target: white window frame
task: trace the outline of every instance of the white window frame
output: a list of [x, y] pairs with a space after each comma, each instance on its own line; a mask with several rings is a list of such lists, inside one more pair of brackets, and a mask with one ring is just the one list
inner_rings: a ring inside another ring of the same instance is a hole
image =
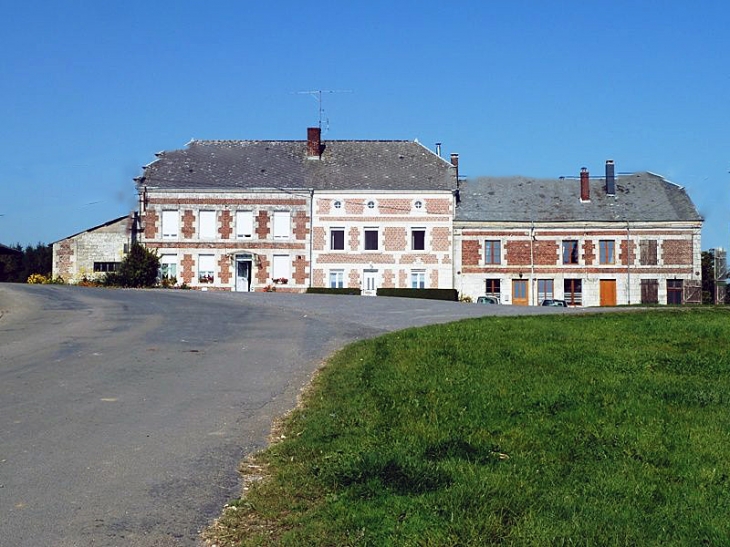
[[273, 236], [275, 240], [286, 240], [291, 238], [291, 211], [275, 211], [273, 214]]
[[412, 270], [410, 274], [410, 287], [413, 289], [426, 289], [426, 274], [425, 270]]
[[236, 239], [248, 239], [253, 237], [253, 211], [236, 211]]
[[178, 238], [179, 230], [179, 215], [177, 210], [163, 210], [161, 214], [161, 231], [163, 239], [171, 239]]
[[202, 284], [215, 283], [215, 254], [198, 254], [198, 282]]
[[160, 263], [159, 276], [160, 280], [167, 278], [168, 279], [174, 278], [177, 279], [177, 273], [178, 259], [177, 255], [173, 254], [162, 254], [160, 257]]
[[330, 270], [329, 275], [328, 283], [330, 288], [344, 288], [344, 270]]
[[216, 212], [213, 210], [201, 210], [198, 212], [199, 238], [202, 239], [214, 239], [216, 235]]
[[291, 277], [291, 257], [287, 254], [283, 254], [279, 255], [275, 254], [272, 258], [272, 279], [286, 279], [288, 281]]

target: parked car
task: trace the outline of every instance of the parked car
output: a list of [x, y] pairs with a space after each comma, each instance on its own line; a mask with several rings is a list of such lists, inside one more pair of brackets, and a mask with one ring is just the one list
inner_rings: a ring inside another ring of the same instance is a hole
[[551, 299], [544, 299], [541, 305], [544, 306], [567, 307], [565, 300]]
[[500, 304], [500, 301], [498, 297], [492, 296], [479, 296], [476, 301], [477, 304], [492, 304], [496, 305]]

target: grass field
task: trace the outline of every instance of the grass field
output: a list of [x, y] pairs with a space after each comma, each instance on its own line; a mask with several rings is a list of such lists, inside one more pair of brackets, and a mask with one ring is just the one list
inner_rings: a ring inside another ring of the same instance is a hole
[[352, 345], [337, 354], [317, 377], [302, 406], [285, 420], [280, 433], [285, 437], [243, 467], [263, 471], [267, 478], [254, 484], [243, 499], [232, 502], [212, 532], [218, 545], [374, 545], [470, 546], [475, 545], [727, 545], [730, 540], [730, 312], [725, 309], [681, 309], [589, 315], [482, 319], [404, 331]]

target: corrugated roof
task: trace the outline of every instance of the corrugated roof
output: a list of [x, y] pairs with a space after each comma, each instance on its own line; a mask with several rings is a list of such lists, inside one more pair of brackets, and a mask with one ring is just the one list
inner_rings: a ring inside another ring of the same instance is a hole
[[698, 221], [702, 219], [684, 188], [673, 183], [658, 175], [646, 172], [617, 176], [615, 197], [606, 194], [604, 178], [590, 178], [590, 202], [580, 202], [580, 179], [539, 179], [524, 177], [486, 177], [469, 180], [463, 183], [460, 192], [460, 202], [455, 217], [457, 221], [626, 221]]
[[453, 190], [456, 186], [455, 167], [415, 141], [323, 141], [325, 148], [320, 159], [308, 159], [306, 141], [193, 141], [184, 149], [158, 153], [158, 159], [147, 166], [138, 183], [161, 189], [214, 189], [237, 190], [274, 188], [281, 189], [350, 190]]

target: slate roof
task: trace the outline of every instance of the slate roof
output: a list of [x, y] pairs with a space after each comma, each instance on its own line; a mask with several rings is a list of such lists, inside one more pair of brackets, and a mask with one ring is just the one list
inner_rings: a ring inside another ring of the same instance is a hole
[[417, 142], [405, 141], [323, 141], [325, 148], [320, 159], [307, 159], [307, 141], [191, 141], [185, 149], [157, 153], [158, 159], [145, 167], [144, 175], [136, 179], [138, 184], [154, 188], [176, 190], [218, 189], [227, 190], [268, 189], [363, 190], [454, 190], [456, 186], [455, 167]]
[[556, 179], [539, 179], [524, 177], [486, 177], [469, 180], [462, 184], [460, 192], [460, 203], [456, 211], [455, 221], [533, 221], [537, 222], [614, 221], [701, 221], [702, 219], [684, 188], [668, 181], [659, 175], [647, 172], [616, 176], [616, 196], [606, 195], [604, 178], [590, 178], [590, 202], [580, 202], [580, 180], [576, 178]]

